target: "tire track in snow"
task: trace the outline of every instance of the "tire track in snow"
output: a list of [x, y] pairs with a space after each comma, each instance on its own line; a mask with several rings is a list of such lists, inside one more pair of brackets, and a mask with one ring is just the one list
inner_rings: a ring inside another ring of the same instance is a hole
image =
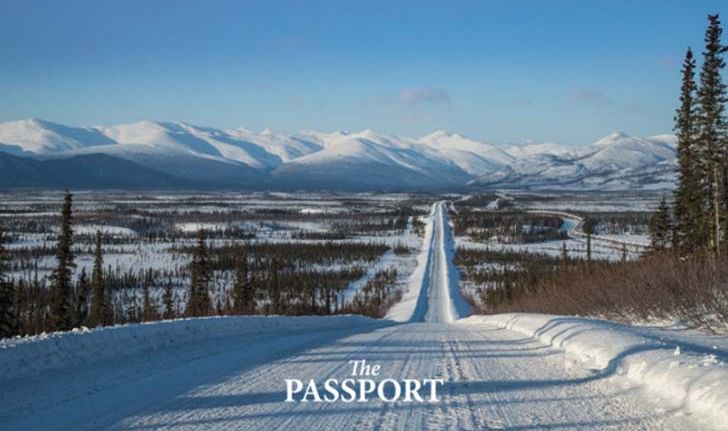
[[423, 248], [418, 258], [418, 267], [410, 278], [410, 283], [400, 302], [394, 305], [384, 318], [396, 321], [407, 322], [451, 323], [470, 314], [470, 307], [461, 294], [459, 288], [458, 270], [452, 262], [455, 251], [451, 228], [446, 219], [446, 201], [434, 203], [427, 222]]

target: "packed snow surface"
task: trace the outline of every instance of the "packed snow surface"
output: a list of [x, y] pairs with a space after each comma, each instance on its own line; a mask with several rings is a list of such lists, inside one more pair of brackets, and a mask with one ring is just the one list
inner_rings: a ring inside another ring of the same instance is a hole
[[[401, 305], [393, 307], [388, 319], [376, 320], [355, 316], [267, 317], [260, 316], [189, 319], [61, 333], [0, 341], [0, 422], [3, 430], [230, 430], [286, 430], [375, 429], [461, 430], [490, 429], [533, 430], [618, 429], [662, 430], [721, 429], [727, 419], [728, 343], [681, 337], [671, 338], [668, 333], [581, 318], [526, 314], [467, 317], [452, 263], [452, 240], [443, 203], [437, 203], [428, 217], [425, 240], [419, 262]], [[386, 402], [376, 399], [363, 403], [286, 403], [286, 379], [344, 379], [351, 376], [350, 360], [365, 360], [382, 368], [378, 379], [443, 379], [438, 403]]]

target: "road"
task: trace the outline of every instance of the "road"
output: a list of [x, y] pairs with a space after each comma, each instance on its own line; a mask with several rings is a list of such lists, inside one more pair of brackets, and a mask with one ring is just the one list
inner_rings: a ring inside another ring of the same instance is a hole
[[[585, 240], [587, 236], [583, 231], [584, 219], [578, 215], [562, 211], [540, 210], [527, 210], [528, 213], [539, 215], [554, 216], [561, 218], [566, 227], [566, 231], [569, 236], [574, 239], [580, 239]], [[592, 234], [591, 238], [594, 243], [601, 243], [607, 246], [621, 251], [623, 247], [630, 251], [638, 253], [642, 253], [649, 249], [649, 245], [645, 244], [628, 241], [603, 235]]]
[[[424, 251], [423, 283], [412, 285], [425, 308], [414, 305], [409, 323], [380, 322], [357, 329], [336, 329], [307, 333], [201, 343], [173, 355], [131, 359], [90, 370], [75, 370], [79, 378], [53, 376], [34, 390], [36, 397], [20, 393], [0, 413], [1, 429], [116, 430], [474, 430], [496, 429], [519, 430], [596, 430], [609, 429], [674, 430], [697, 429], [688, 416], [661, 408], [620, 375], [588, 369], [568, 358], [561, 350], [510, 331], [485, 325], [467, 325], [456, 323], [468, 311], [457, 289], [457, 274], [452, 264], [452, 235], [443, 203], [434, 206]], [[351, 376], [350, 360], [363, 360], [382, 366], [379, 379], [443, 379], [438, 403], [386, 403], [380, 400], [349, 403], [286, 403], [285, 379], [343, 379]]]

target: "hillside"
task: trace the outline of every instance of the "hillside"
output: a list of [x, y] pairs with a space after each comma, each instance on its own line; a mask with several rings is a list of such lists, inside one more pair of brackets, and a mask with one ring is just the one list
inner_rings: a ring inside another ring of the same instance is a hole
[[[98, 187], [108, 183], [118, 187], [205, 187], [370, 190], [426, 190], [467, 187], [515, 189], [571, 189], [598, 188], [618, 190], [627, 189], [670, 188], [674, 180], [675, 162], [675, 138], [671, 135], [642, 138], [620, 133], [611, 134], [590, 145], [570, 147], [554, 143], [528, 142], [517, 145], [493, 145], [441, 130], [418, 139], [384, 134], [374, 131], [324, 133], [306, 130], [294, 135], [277, 134], [267, 129], [259, 133], [244, 129], [227, 130], [196, 126], [187, 123], [145, 121], [117, 126], [71, 127], [40, 119], [0, 123], [0, 153], [17, 157], [3, 159], [7, 167], [0, 175], [0, 183], [9, 187], [32, 186], [55, 186], [59, 184], [53, 170], [37, 169], [38, 163], [74, 165], [74, 183]], [[136, 175], [123, 175], [113, 170], [98, 169], [88, 162], [88, 156], [102, 156], [98, 161], [140, 173]]]

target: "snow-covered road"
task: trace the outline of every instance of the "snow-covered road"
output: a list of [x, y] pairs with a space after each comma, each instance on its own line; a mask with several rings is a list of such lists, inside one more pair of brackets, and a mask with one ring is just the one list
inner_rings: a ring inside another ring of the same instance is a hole
[[[250, 336], [227, 333], [215, 338], [198, 337], [191, 343], [178, 343], [111, 361], [81, 361], [85, 366], [62, 370], [63, 360], [46, 371], [32, 373], [0, 388], [0, 428], [4, 430], [164, 430], [472, 430], [495, 429], [524, 430], [598, 430], [604, 429], [679, 430], [701, 428], [681, 407], [669, 408], [650, 398], [614, 367], [596, 368], [587, 366], [541, 340], [485, 321], [456, 322], [468, 313], [466, 303], [459, 294], [456, 269], [452, 264], [452, 238], [443, 203], [434, 205], [419, 262], [421, 266], [413, 275], [411, 287], [395, 314], [409, 317], [406, 322], [376, 321], [356, 317], [280, 318], [238, 318], [240, 323], [266, 325], [281, 318], [281, 330], [256, 332]], [[351, 376], [350, 360], [364, 360], [381, 366], [380, 379], [443, 379], [439, 403], [384, 402], [373, 398], [369, 402], [287, 403], [285, 379], [343, 379]], [[172, 330], [180, 322], [151, 326], [155, 331]], [[211, 319], [214, 325], [225, 319]], [[143, 333], [137, 342], [144, 343]]]

